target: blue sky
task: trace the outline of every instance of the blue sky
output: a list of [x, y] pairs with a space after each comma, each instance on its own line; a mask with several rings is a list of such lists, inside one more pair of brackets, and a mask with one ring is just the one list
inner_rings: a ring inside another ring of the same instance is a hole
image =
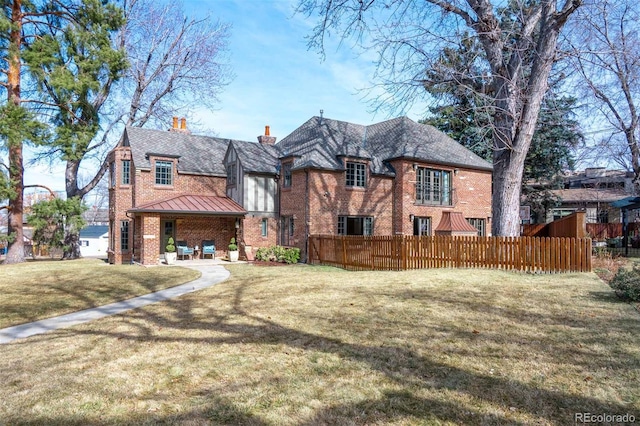
[[[305, 38], [311, 32], [314, 22], [301, 15], [294, 14], [294, 1], [284, 0], [184, 0], [185, 13], [194, 17], [209, 16], [232, 25], [229, 43], [230, 65], [236, 77], [221, 94], [219, 106], [215, 111], [199, 110], [195, 118], [205, 128], [213, 129], [216, 136], [257, 142], [257, 136], [263, 134], [265, 125], [271, 126], [271, 134], [280, 140], [322, 109], [325, 117], [362, 124], [368, 124], [389, 118], [386, 113], [373, 113], [362, 90], [370, 87], [375, 57], [372, 53], [358, 54], [348, 42], [340, 45], [340, 40], [334, 37], [329, 39], [329, 46], [324, 61], [318, 53], [307, 49]], [[25, 184], [45, 184], [59, 191], [64, 191], [64, 166], [59, 164], [50, 168], [44, 165], [26, 168]], [[424, 108], [416, 108], [404, 114], [415, 120], [423, 118]], [[86, 170], [87, 176], [93, 171]]]
[[[233, 25], [230, 43], [231, 65], [237, 76], [221, 96], [220, 110], [203, 112], [200, 117], [205, 125], [214, 129], [220, 136], [252, 141], [263, 132], [265, 125], [270, 125], [272, 134], [281, 139], [322, 109], [326, 117], [363, 124], [384, 120], [386, 115], [373, 113], [361, 90], [370, 87], [370, 79], [374, 71], [372, 54], [359, 55], [348, 42], [338, 48], [340, 42], [336, 37], [329, 40], [330, 46], [323, 61], [318, 53], [307, 49], [305, 38], [311, 32], [314, 22], [302, 16], [293, 13], [293, 2], [286, 0], [215, 0], [191, 0], [186, 3], [186, 9], [207, 11], [213, 16]], [[408, 116], [415, 119], [422, 118], [417, 112]]]

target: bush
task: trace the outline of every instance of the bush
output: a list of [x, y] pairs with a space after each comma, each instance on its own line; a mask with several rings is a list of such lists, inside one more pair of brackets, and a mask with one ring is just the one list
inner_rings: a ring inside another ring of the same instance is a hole
[[231, 238], [230, 243], [228, 246], [228, 250], [231, 251], [237, 251], [238, 249], [238, 247], [236, 243], [236, 239], [235, 238]]
[[172, 237], [169, 237], [167, 244], [165, 248], [165, 252], [172, 253], [176, 251], [174, 240]]
[[265, 248], [259, 248], [256, 252], [255, 260], [264, 261], [280, 262], [283, 263], [292, 264], [297, 263], [300, 257], [300, 248], [288, 248], [280, 246], [272, 246]]
[[621, 268], [609, 284], [615, 291], [618, 296], [625, 300], [634, 301], [640, 301], [640, 266], [635, 265], [631, 271], [622, 269]]

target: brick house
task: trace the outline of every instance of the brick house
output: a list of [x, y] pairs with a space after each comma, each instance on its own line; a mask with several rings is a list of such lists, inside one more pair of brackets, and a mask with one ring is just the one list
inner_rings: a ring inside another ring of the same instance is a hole
[[484, 236], [489, 233], [491, 216], [491, 165], [431, 126], [419, 124], [405, 117], [365, 126], [314, 116], [278, 143], [266, 126], [264, 135], [258, 137], [258, 143], [191, 135], [183, 119], [179, 129], [176, 118], [170, 132], [131, 128], [126, 129], [119, 145], [109, 154], [110, 170], [110, 262], [119, 263], [134, 260], [146, 264], [156, 264], [162, 255], [168, 237], [186, 241], [190, 248], [212, 238], [223, 255], [231, 237], [238, 238], [242, 256], [260, 247], [276, 244], [299, 247], [306, 260], [307, 235], [312, 234], [376, 235], [433, 235], [445, 212], [460, 214]]
[[277, 144], [281, 160], [280, 197], [281, 240], [284, 244], [299, 246], [304, 253], [308, 234], [378, 235], [433, 235], [445, 212], [459, 212], [478, 229], [480, 235], [489, 235], [491, 215], [491, 187], [492, 165], [433, 127], [416, 123], [405, 116], [367, 126], [360, 125], [318, 117], [313, 117]]

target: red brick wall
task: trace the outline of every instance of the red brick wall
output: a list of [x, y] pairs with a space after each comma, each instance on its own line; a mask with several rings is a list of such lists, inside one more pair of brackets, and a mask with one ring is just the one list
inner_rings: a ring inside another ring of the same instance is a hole
[[136, 170], [135, 175], [135, 205], [141, 205], [146, 203], [164, 199], [183, 194], [197, 194], [201, 195], [226, 196], [226, 178], [187, 174], [180, 173], [176, 173], [176, 159], [159, 157], [151, 157], [152, 164], [155, 159], [164, 161], [170, 161], [174, 163], [173, 185], [155, 185], [155, 173], [152, 165], [153, 170]]
[[[390, 235], [392, 231], [393, 205], [392, 201], [393, 193], [393, 179], [374, 175], [367, 176], [367, 187], [363, 189], [357, 188], [347, 188], [345, 184], [345, 172], [316, 170], [312, 169], [307, 172], [298, 170], [293, 172], [291, 188], [281, 189], [281, 216], [294, 216], [295, 224], [294, 245], [302, 250], [301, 258], [305, 260], [306, 240], [307, 232], [311, 234], [337, 234], [338, 216], [344, 215], [355, 216], [374, 216], [374, 235]], [[305, 195], [307, 184], [309, 189], [307, 198]]]
[[120, 225], [121, 221], [130, 221], [129, 235], [130, 239], [129, 244], [129, 248], [134, 248], [135, 243], [132, 237], [134, 234], [134, 225], [129, 217], [126, 216], [126, 211], [132, 207], [132, 195], [134, 178], [133, 169], [133, 164], [131, 163], [132, 168], [130, 178], [131, 185], [122, 185], [122, 178], [121, 161], [125, 159], [131, 160], [131, 152], [129, 148], [123, 147], [118, 147], [111, 152], [108, 157], [108, 162], [113, 162], [115, 169], [115, 186], [111, 186], [110, 176], [108, 176], [109, 182], [109, 218], [111, 226], [109, 232], [109, 242], [108, 259], [110, 263], [129, 263], [131, 260], [131, 249], [124, 253], [120, 249], [121, 240], [120, 229]]
[[[245, 246], [250, 246], [254, 255], [256, 250], [256, 249], [262, 247], [268, 247], [278, 244], [277, 235], [278, 237], [278, 220], [274, 217], [255, 215], [247, 215], [244, 219], [239, 233], [239, 237], [241, 250], [241, 256], [246, 256], [246, 252], [243, 252]], [[267, 237], [262, 237], [262, 220], [267, 219]]]
[[[491, 203], [491, 172], [460, 168], [446, 167], [440, 165], [411, 161], [397, 160], [391, 163], [396, 171], [395, 192], [395, 203], [396, 209], [394, 221], [394, 234], [413, 235], [413, 224], [410, 219], [411, 214], [416, 216], [431, 217], [432, 227], [434, 230], [440, 222], [443, 211], [454, 211], [461, 212], [465, 218], [483, 218], [486, 222], [487, 233], [490, 232]], [[416, 172], [413, 167], [413, 163], [419, 166], [451, 171], [453, 188], [455, 192], [452, 206], [435, 206], [416, 204], [415, 197]]]
[[[300, 170], [294, 171], [292, 175], [292, 184], [290, 188], [280, 188], [281, 216], [294, 216], [295, 220], [294, 244], [304, 252], [306, 245], [306, 234], [337, 234], [338, 216], [374, 216], [374, 235], [413, 234], [413, 225], [409, 215], [431, 217], [433, 228], [437, 227], [444, 211], [461, 211], [465, 218], [485, 218], [487, 231], [490, 231], [491, 203], [491, 172], [449, 167], [433, 164], [402, 160], [396, 160], [392, 164], [397, 173], [395, 178], [372, 175], [367, 175], [367, 187], [363, 189], [345, 187], [345, 172], [333, 171], [311, 170], [307, 172]], [[416, 204], [415, 197], [416, 172], [413, 167], [414, 162], [422, 167], [429, 167], [451, 171], [453, 188], [455, 192], [452, 206], [433, 206]], [[308, 197], [305, 195], [308, 184]]]

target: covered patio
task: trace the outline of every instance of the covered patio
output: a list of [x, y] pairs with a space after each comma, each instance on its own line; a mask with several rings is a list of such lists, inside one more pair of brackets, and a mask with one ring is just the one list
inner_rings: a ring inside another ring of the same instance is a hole
[[227, 197], [199, 195], [181, 195], [170, 198], [151, 202], [129, 210], [128, 214], [134, 218], [133, 253], [133, 260], [144, 265], [157, 265], [163, 258], [168, 239], [172, 237], [176, 243], [185, 242], [188, 247], [193, 250], [193, 254], [187, 258], [192, 260], [202, 258], [201, 248], [204, 241], [214, 241], [216, 248], [216, 257], [226, 256], [230, 239], [238, 237], [242, 220], [247, 213], [245, 209], [233, 200]]

